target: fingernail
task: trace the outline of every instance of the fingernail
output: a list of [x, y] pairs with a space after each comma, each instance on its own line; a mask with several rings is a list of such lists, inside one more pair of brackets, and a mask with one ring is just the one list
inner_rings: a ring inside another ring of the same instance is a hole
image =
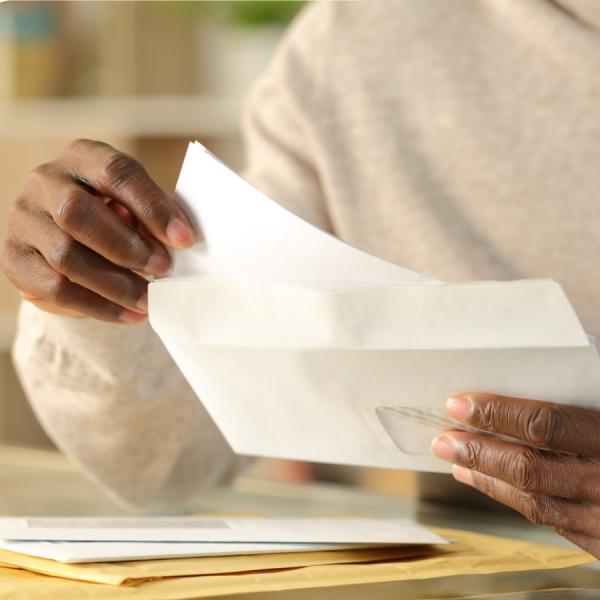
[[446, 402], [446, 408], [449, 415], [450, 416], [458, 420], [464, 421], [468, 418], [471, 412], [471, 401], [465, 397], [459, 396], [451, 396]]
[[473, 478], [472, 471], [468, 469], [461, 466], [455, 465], [452, 472], [454, 478], [458, 481], [465, 484], [469, 485], [473, 485]]
[[167, 256], [161, 253], [156, 253], [151, 255], [146, 264], [144, 268], [144, 272], [154, 275], [160, 275], [166, 272], [169, 268], [170, 262]]
[[445, 460], [452, 460], [454, 456], [454, 447], [452, 442], [447, 436], [440, 435], [435, 438], [432, 442], [431, 447], [432, 453], [439, 458]]
[[134, 311], [128, 309], [124, 309], [119, 316], [119, 319], [124, 322], [134, 324], [139, 323], [143, 321], [147, 318], [145, 314], [138, 313]]
[[193, 244], [195, 239], [193, 231], [184, 222], [177, 218], [173, 218], [169, 223], [166, 230], [167, 236], [173, 246], [179, 248], [186, 248]]
[[141, 312], [146, 313], [147, 313], [148, 309], [148, 294], [144, 293], [142, 297], [137, 302], [136, 306]]

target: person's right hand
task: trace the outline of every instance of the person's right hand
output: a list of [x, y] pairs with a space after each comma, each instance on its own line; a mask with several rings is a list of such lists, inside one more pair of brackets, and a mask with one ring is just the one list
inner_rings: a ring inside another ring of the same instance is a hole
[[8, 230], [0, 255], [0, 265], [7, 276], [21, 292], [22, 297], [47, 311], [74, 316], [88, 316], [115, 323], [136, 323], [145, 319], [147, 310], [147, 281], [140, 274], [161, 275], [169, 269], [170, 261], [164, 245], [180, 248], [189, 247], [195, 240], [195, 234], [182, 209], [150, 177], [141, 164], [107, 144], [86, 140], [77, 140], [70, 145], [59, 159], [36, 168], [28, 177], [24, 190], [14, 203], [9, 219]]

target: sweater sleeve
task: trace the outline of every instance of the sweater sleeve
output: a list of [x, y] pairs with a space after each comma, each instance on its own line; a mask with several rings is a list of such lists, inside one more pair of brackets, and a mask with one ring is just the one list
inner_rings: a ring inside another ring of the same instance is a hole
[[[235, 456], [151, 328], [147, 323], [132, 326], [114, 325], [88, 319], [74, 319], [48, 314], [25, 302], [21, 307], [17, 336], [13, 351], [14, 361], [25, 391], [40, 422], [57, 446], [93, 480], [119, 501], [131, 506], [173, 508], [205, 487], [228, 482], [246, 461]], [[324, 229], [328, 229], [328, 220], [321, 194], [317, 173], [311, 160], [310, 112], [313, 102], [318, 65], [310, 63], [324, 24], [322, 3], [318, 3], [301, 14], [289, 31], [266, 73], [251, 94], [243, 119], [247, 151], [247, 168], [244, 174], [249, 181], [294, 212]]]
[[328, 2], [315, 2], [301, 12], [285, 36], [269, 67], [257, 82], [249, 96], [242, 117], [246, 162], [244, 176], [249, 182], [290, 211], [323, 230], [332, 232], [325, 196], [320, 180], [318, 166], [321, 147], [318, 140], [319, 122], [326, 113], [322, 100], [324, 88], [323, 63], [333, 8]]
[[23, 303], [20, 311], [17, 337], [13, 349], [13, 359], [27, 396], [40, 422], [57, 446], [91, 478], [117, 500], [128, 506], [155, 509], [163, 505], [171, 509], [204, 487], [227, 482], [244, 460], [235, 456], [158, 339], [147, 323], [129, 326], [113, 325], [90, 319], [75, 319], [49, 314], [28, 303]]

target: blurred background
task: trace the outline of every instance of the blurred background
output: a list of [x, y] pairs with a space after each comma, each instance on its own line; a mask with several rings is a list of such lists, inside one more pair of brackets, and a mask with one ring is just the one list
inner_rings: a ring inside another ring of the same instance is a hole
[[[238, 117], [246, 92], [268, 62], [286, 26], [304, 4], [295, 0], [153, 2], [99, 1], [47, 2], [5, 2], [0, 5], [0, 164], [1, 173], [0, 226], [4, 232], [8, 207], [18, 194], [30, 169], [57, 156], [71, 139], [83, 137], [103, 140], [137, 157], [165, 190], [173, 190], [187, 143], [196, 138], [236, 170], [244, 164]], [[9, 354], [19, 298], [8, 282], [0, 278], [0, 447], [51, 449], [52, 445], [37, 423], [21, 391], [11, 365]], [[368, 469], [338, 468], [271, 460], [258, 463], [254, 469], [255, 476], [288, 481], [304, 481], [314, 479], [342, 481], [393, 494], [410, 494], [413, 484], [411, 474]]]

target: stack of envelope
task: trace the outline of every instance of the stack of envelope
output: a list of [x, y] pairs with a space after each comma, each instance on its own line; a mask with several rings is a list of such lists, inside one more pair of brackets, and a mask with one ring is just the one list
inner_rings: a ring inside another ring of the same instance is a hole
[[444, 472], [451, 466], [431, 456], [430, 441], [447, 424], [443, 403], [453, 392], [478, 391], [596, 407], [600, 396], [600, 362], [593, 341], [588, 338], [560, 285], [548, 280], [444, 284], [367, 254], [318, 229], [290, 213], [236, 175], [197, 142], [189, 146], [176, 190], [177, 196], [204, 238], [189, 250], [174, 253], [171, 275], [149, 284], [149, 321], [235, 452], [242, 454], [331, 463]]
[[[409, 519], [277, 518], [213, 516], [203, 517], [34, 517], [0, 518], [0, 548], [68, 563], [154, 559], [177, 557], [197, 557], [297, 553], [321, 551], [356, 550], [362, 552], [366, 549], [384, 547], [391, 548], [425, 546], [448, 543], [445, 539]], [[304, 559], [289, 557], [291, 561]]]
[[452, 576], [524, 571], [536, 571], [581, 565], [595, 559], [579, 550], [567, 549], [452, 530], [429, 530], [404, 519], [322, 518], [234, 518], [210, 515], [201, 517], [85, 518], [42, 518], [0, 519], [0, 536], [11, 538], [0, 543], [0, 598], [72, 599], [119, 598], [153, 600], [179, 600], [259, 592], [322, 588], [383, 582], [399, 582]]

